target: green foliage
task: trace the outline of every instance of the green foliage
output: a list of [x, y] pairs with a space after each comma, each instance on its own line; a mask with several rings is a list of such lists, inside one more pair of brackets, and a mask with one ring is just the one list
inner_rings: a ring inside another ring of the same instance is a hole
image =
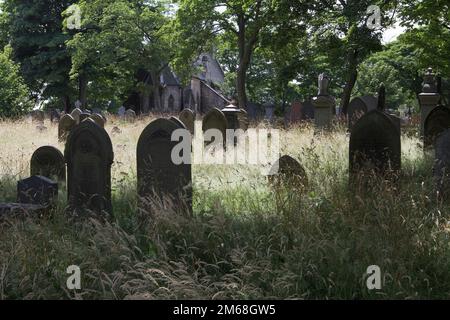
[[27, 84], [36, 96], [40, 95], [41, 98], [59, 97], [61, 99], [65, 99], [72, 93], [68, 75], [70, 68], [70, 57], [65, 47], [65, 42], [69, 36], [62, 33], [62, 18], [61, 14], [69, 5], [73, 1], [47, 0], [38, 1], [26, 0], [6, 0], [3, 4], [3, 9], [7, 17], [9, 38], [13, 52], [13, 59], [21, 65], [21, 73]]
[[421, 86], [422, 78], [419, 74], [418, 66], [420, 66], [418, 50], [413, 46], [405, 41], [406, 36], [400, 36], [398, 40], [387, 45], [384, 50], [373, 54], [360, 65], [359, 70], [359, 77], [356, 86], [354, 96], [370, 95], [376, 95], [381, 83], [384, 83], [386, 89], [387, 107], [393, 109], [406, 109], [410, 106], [418, 108], [417, 94], [421, 93]]
[[135, 75], [139, 68], [158, 73], [165, 64], [170, 61], [171, 51], [167, 39], [167, 31], [168, 17], [165, 16], [163, 3], [157, 2], [139, 1], [103, 0], [101, 1], [80, 1], [79, 5], [82, 13], [81, 29], [76, 31], [67, 43], [72, 57], [71, 77], [76, 80], [81, 76], [87, 77], [89, 82], [88, 97], [90, 103], [99, 106], [105, 106], [111, 101], [119, 102], [124, 100], [126, 93], [135, 87]]
[[29, 90], [21, 76], [19, 66], [11, 60], [11, 48], [7, 46], [0, 54], [0, 117], [16, 117], [23, 114], [31, 109], [33, 105], [29, 97]]

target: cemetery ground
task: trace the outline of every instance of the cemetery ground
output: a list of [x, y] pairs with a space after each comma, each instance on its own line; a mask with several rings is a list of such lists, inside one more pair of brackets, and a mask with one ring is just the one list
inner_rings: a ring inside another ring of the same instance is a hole
[[[432, 162], [423, 152], [416, 132], [408, 131], [402, 135], [402, 174], [397, 184], [393, 185], [380, 180], [371, 190], [360, 191], [348, 187], [348, 136], [343, 126], [337, 126], [329, 133], [314, 135], [312, 126], [304, 125], [281, 131], [282, 154], [288, 154], [300, 161], [305, 168], [309, 179], [309, 186], [305, 193], [291, 188], [274, 190], [259, 170], [246, 166], [193, 166], [194, 216], [165, 209], [163, 203], [155, 200], [153, 214], [137, 209], [136, 184], [136, 145], [140, 134], [151, 119], [140, 120], [133, 124], [110, 118], [106, 128], [112, 139], [115, 155], [112, 184], [114, 217], [108, 222], [91, 219], [74, 221], [64, 213], [66, 194], [65, 186], [61, 186], [58, 206], [53, 214], [39, 219], [28, 218], [2, 221], [0, 228], [0, 299], [142, 299], [397, 299], [450, 298], [450, 235], [449, 206], [436, 198], [432, 176]], [[47, 130], [39, 131], [34, 123], [20, 122], [0, 122], [0, 199], [12, 202], [16, 201], [16, 181], [29, 175], [29, 161], [34, 150], [43, 145], [53, 145], [64, 151], [64, 145], [58, 142], [57, 125], [46, 122]], [[79, 265], [82, 273], [82, 289], [74, 291], [66, 289], [67, 269], [71, 265]], [[382, 269], [382, 289], [369, 291], [366, 285], [367, 267], [377, 265]], [[121, 133], [112, 133], [114, 126], [121, 128]]]

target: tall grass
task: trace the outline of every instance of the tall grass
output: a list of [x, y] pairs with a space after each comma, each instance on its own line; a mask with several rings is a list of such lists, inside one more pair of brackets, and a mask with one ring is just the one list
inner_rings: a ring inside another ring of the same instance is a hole
[[[60, 192], [60, 202], [53, 215], [42, 219], [6, 220], [0, 225], [0, 299], [386, 299], [450, 298], [450, 261], [448, 205], [436, 199], [432, 179], [432, 160], [424, 155], [415, 136], [408, 133], [402, 139], [402, 175], [396, 186], [382, 181], [369, 191], [359, 192], [348, 187], [348, 136], [343, 128], [338, 127], [331, 132], [315, 135], [311, 126], [304, 125], [282, 130], [282, 153], [291, 155], [303, 164], [310, 180], [308, 190], [302, 194], [292, 189], [274, 190], [257, 168], [246, 166], [193, 166], [194, 216], [173, 210], [162, 202], [155, 202], [152, 214], [137, 210], [135, 150], [138, 137], [150, 119], [143, 119], [135, 124], [120, 123], [118, 119], [111, 119], [106, 128], [109, 134], [115, 125], [121, 128], [122, 134], [111, 134], [115, 155], [113, 170], [113, 195], [114, 217], [110, 223], [97, 220], [73, 221], [64, 214], [64, 186]], [[57, 127], [47, 122], [47, 131], [39, 132], [32, 123], [23, 122], [0, 122], [0, 201], [15, 201], [15, 181], [28, 175], [30, 154], [39, 146], [49, 144], [64, 149], [57, 141]], [[381, 266], [383, 285], [381, 290], [368, 291], [365, 281], [366, 269], [371, 265]], [[79, 264], [82, 271], [82, 290], [71, 291], [66, 288], [66, 267]]]

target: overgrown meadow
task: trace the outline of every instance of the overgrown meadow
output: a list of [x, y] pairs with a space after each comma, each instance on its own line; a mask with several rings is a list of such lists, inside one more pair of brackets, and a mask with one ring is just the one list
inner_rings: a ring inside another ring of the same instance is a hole
[[[415, 132], [402, 137], [402, 175], [395, 185], [380, 180], [369, 191], [350, 188], [348, 184], [348, 135], [343, 126], [337, 126], [332, 132], [315, 135], [312, 126], [304, 125], [281, 130], [282, 153], [291, 155], [302, 163], [309, 177], [309, 186], [304, 194], [294, 188], [274, 189], [257, 168], [248, 166], [193, 166], [194, 202], [194, 216], [174, 211], [165, 201], [153, 201], [151, 213], [137, 208], [136, 185], [136, 146], [139, 135], [152, 119], [148, 118], [130, 124], [111, 118], [106, 128], [113, 142], [115, 157], [113, 168], [113, 197], [114, 217], [108, 222], [92, 219], [74, 221], [65, 212], [65, 187], [61, 186], [58, 208], [51, 215], [38, 219], [2, 220], [0, 227], [0, 299], [409, 299], [450, 298], [450, 225], [448, 221], [449, 206], [438, 201], [434, 191], [432, 175], [432, 158], [424, 154]], [[63, 151], [65, 146], [57, 141], [57, 125], [46, 122], [47, 130], [41, 131], [29, 121], [0, 122], [0, 202], [16, 201], [16, 181], [29, 175], [29, 161], [34, 150], [43, 145], [53, 145]], [[372, 265], [380, 266], [383, 278], [382, 289], [370, 291], [366, 287], [367, 268]], [[79, 265], [82, 272], [82, 290], [68, 291], [66, 268], [71, 265]], [[111, 133], [114, 126], [120, 127], [121, 133]]]

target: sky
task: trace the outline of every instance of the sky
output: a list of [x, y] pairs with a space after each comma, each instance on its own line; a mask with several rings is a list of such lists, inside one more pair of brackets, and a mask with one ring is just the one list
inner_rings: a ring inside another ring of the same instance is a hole
[[403, 33], [404, 33], [405, 30], [406, 29], [398, 25], [395, 25], [395, 26], [386, 30], [383, 35], [383, 41], [382, 39], [383, 44], [386, 44], [390, 42], [395, 41], [397, 37]]

